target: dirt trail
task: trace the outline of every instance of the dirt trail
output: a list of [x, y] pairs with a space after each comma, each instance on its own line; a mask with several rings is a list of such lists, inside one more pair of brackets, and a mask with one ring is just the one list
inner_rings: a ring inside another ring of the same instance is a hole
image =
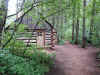
[[96, 48], [90, 47], [83, 49], [84, 48], [80, 48], [76, 45], [71, 45], [71, 44], [67, 42], [66, 44], [62, 46], [58, 46], [58, 44], [55, 48], [56, 52], [56, 60], [54, 68], [49, 73], [48, 75], [100, 75], [100, 68], [97, 68], [96, 65], [97, 63], [95, 59], [96, 55], [96, 54], [98, 51]]

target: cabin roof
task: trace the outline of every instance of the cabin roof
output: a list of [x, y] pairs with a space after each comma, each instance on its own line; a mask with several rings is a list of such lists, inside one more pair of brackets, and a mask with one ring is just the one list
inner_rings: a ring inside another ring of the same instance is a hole
[[[28, 25], [29, 28], [33, 28], [38, 30], [43, 29], [48, 29], [46, 30], [54, 29], [53, 25], [48, 21], [46, 20], [42, 21], [40, 25], [33, 24], [32, 21], [32, 17], [31, 16], [29, 17], [24, 16], [23, 21], [22, 19], [22, 24], [24, 24]], [[16, 18], [15, 22], [19, 22], [21, 19], [21, 17], [17, 19]]]

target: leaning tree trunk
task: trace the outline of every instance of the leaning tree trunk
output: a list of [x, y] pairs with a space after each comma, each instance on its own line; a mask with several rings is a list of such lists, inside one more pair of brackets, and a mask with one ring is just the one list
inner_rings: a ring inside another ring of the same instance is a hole
[[86, 7], [86, 0], [83, 0], [83, 28], [82, 41], [82, 48], [85, 48], [86, 44], [86, 39], [85, 32], [86, 28], [85, 25], [86, 19], [85, 15]]
[[5, 26], [7, 13], [8, 1], [9, 0], [1, 0], [0, 2], [3, 4], [0, 4], [0, 45], [1, 47], [2, 36], [2, 32]]

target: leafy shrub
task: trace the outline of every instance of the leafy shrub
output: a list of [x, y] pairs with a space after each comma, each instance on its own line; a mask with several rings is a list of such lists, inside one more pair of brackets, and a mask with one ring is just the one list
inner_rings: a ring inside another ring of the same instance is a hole
[[64, 45], [65, 43], [65, 41], [63, 40], [59, 40], [58, 44], [60, 45]]
[[25, 42], [19, 41], [15, 40], [17, 41], [14, 43], [12, 48], [10, 48], [10, 51], [14, 54], [20, 56], [24, 56], [24, 54], [27, 49], [25, 44], [23, 43]]
[[100, 44], [100, 38], [98, 38], [95, 36], [93, 36], [91, 40], [93, 45], [98, 47]]
[[[33, 47], [33, 48], [31, 47], [27, 49], [31, 49], [29, 50], [24, 50], [25, 53], [21, 55], [18, 55], [16, 54], [19, 53], [21, 54], [23, 52], [21, 51], [12, 53], [14, 52], [6, 50], [1, 50], [0, 53], [0, 75], [44, 75], [47, 71], [48, 73], [49, 69], [53, 63], [52, 59], [51, 58], [52, 55], [51, 54], [47, 54], [41, 51], [40, 51]], [[20, 50], [20, 46], [18, 49]], [[16, 51], [15, 49], [14, 51]]]
[[70, 43], [73, 44], [75, 43], [75, 39], [74, 41], [70, 40]]
[[[50, 57], [54, 56], [52, 54], [48, 54], [44, 52], [42, 51], [44, 50], [38, 50], [35, 45], [31, 45], [30, 47], [26, 47], [25, 43], [22, 42], [17, 40], [14, 38], [13, 38], [5, 48], [6, 49], [10, 49], [8, 50], [0, 50], [0, 75], [43, 75], [47, 72], [48, 72], [50, 67], [52, 66], [53, 62], [52, 58]], [[4, 39], [7, 39], [3, 41], [6, 42], [10, 36], [10, 33], [6, 35], [6, 38]], [[9, 37], [7, 37], [8, 36], [9, 34]], [[15, 37], [17, 36], [12, 36]]]

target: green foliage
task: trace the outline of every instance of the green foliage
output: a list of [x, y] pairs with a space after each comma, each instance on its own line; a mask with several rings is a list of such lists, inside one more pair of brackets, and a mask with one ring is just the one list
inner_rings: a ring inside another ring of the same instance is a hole
[[72, 44], [75, 44], [75, 39], [74, 41], [70, 40], [71, 45]]
[[[63, 40], [71, 40], [72, 34], [73, 15], [74, 13], [75, 15], [74, 19], [75, 21], [75, 28], [77, 24], [77, 19], [78, 17], [80, 26], [79, 31], [79, 37], [78, 41], [80, 45], [82, 42], [82, 34], [83, 14], [83, 0], [42, 0], [37, 7], [33, 8], [30, 12], [26, 14], [25, 19], [28, 15], [28, 17], [32, 17], [32, 24], [36, 24], [37, 21], [40, 20], [45, 17], [45, 19], [49, 20], [51, 24], [53, 24], [55, 28], [57, 31], [59, 39], [60, 39], [59, 42], [60, 45], [62, 45], [66, 42]], [[0, 61], [4, 62], [2, 63], [0, 68], [2, 74], [9, 73], [7, 74], [14, 75], [16, 72], [17, 74], [18, 75], [43, 75], [45, 71], [46, 72], [47, 72], [49, 68], [48, 65], [49, 65], [53, 62], [51, 61], [50, 63], [51, 57], [51, 55], [49, 55], [43, 52], [43, 50], [40, 50], [42, 51], [36, 49], [35, 46], [32, 45], [31, 47], [27, 48], [26, 49], [26, 45], [22, 42], [16, 40], [16, 35], [20, 33], [21, 32], [25, 32], [24, 29], [25, 25], [24, 24], [20, 24], [18, 28], [18, 30], [13, 37], [13, 38], [6, 47], [6, 49], [10, 49], [10, 51], [6, 54], [1, 53], [2, 56], [2, 54], [5, 56], [1, 57]], [[93, 32], [92, 39], [89, 38], [89, 32], [88, 33], [87, 30], [89, 31], [90, 27], [92, 15], [92, 11], [93, 5], [94, 0], [88, 0], [86, 4], [86, 13], [85, 11], [86, 16], [86, 35], [87, 44], [89, 39], [91, 41], [93, 45], [98, 46], [100, 45], [100, 27], [99, 23], [100, 19], [100, 14], [97, 13], [100, 12], [100, 2], [99, 0], [95, 0], [96, 2], [95, 14], [93, 26]], [[31, 0], [27, 0], [24, 4], [25, 9], [24, 10], [23, 12], [25, 12], [29, 9], [32, 4], [32, 2], [35, 0], [29, 1]], [[6, 35], [5, 34], [5, 38], [3, 41], [4, 44], [10, 37], [12, 32], [13, 31], [8, 31]], [[76, 35], [75, 33], [74, 38], [74, 41], [69, 41], [73, 44], [75, 43]], [[3, 14], [3, 11], [0, 11], [0, 14]], [[15, 22], [14, 24], [13, 22], [12, 27], [14, 27]], [[27, 36], [31, 36], [28, 34], [24, 35]], [[75, 9], [75, 12], [73, 12], [73, 9]], [[21, 63], [17, 63], [21, 61], [23, 62]], [[9, 69], [8, 66], [11, 65], [11, 66]], [[3, 17], [1, 16], [0, 16], [1, 19]], [[76, 34], [76, 28], [74, 31], [75, 31]], [[3, 67], [2, 66], [3, 63], [4, 64]], [[9, 59], [9, 63], [8, 61]], [[3, 6], [4, 8], [4, 5]], [[41, 25], [42, 27], [42, 24]]]
[[12, 53], [19, 56], [23, 56], [25, 51], [26, 49], [27, 51], [26, 46], [24, 43], [25, 42], [19, 41], [15, 40], [17, 41], [14, 43], [10, 43], [14, 45], [10, 47], [12, 48], [10, 48]]
[[25, 24], [20, 24], [18, 28], [17, 32], [24, 32], [24, 30], [26, 26]]
[[[35, 50], [37, 48], [31, 48], [34, 49], [32, 54], [32, 49], [31, 51], [23, 50], [25, 51], [25, 55], [22, 54], [21, 56], [16, 54], [19, 53], [23, 53], [21, 52], [17, 52], [13, 53], [12, 51], [5, 50], [1, 50], [0, 53], [0, 74], [5, 75], [16, 75], [14, 74], [19, 75], [43, 75], [47, 72], [48, 72], [50, 67], [53, 63], [52, 59], [51, 58], [52, 55], [49, 55], [41, 51]], [[18, 47], [17, 50], [19, 49]]]
[[92, 41], [92, 45], [97, 46], [95, 47], [99, 47], [100, 43], [100, 38], [98, 38], [95, 36], [93, 36], [91, 40]]
[[[35, 45], [31, 45], [30, 47], [26, 47], [26, 44], [21, 41], [16, 40], [16, 35], [14, 35], [13, 38], [8, 44], [5, 48], [5, 49], [9, 49], [9, 51], [7, 50], [0, 50], [0, 75], [43, 75], [47, 72], [48, 72], [50, 67], [51, 67], [53, 63], [52, 56], [53, 56], [52, 54], [48, 54], [45, 52], [42, 51], [44, 50], [38, 50]], [[9, 39], [10, 37], [12, 32], [8, 32], [5, 34], [5, 38], [3, 42], [6, 42], [8, 38]]]
[[60, 45], [64, 45], [65, 43], [65, 41], [63, 40], [59, 40], [58, 44]]

